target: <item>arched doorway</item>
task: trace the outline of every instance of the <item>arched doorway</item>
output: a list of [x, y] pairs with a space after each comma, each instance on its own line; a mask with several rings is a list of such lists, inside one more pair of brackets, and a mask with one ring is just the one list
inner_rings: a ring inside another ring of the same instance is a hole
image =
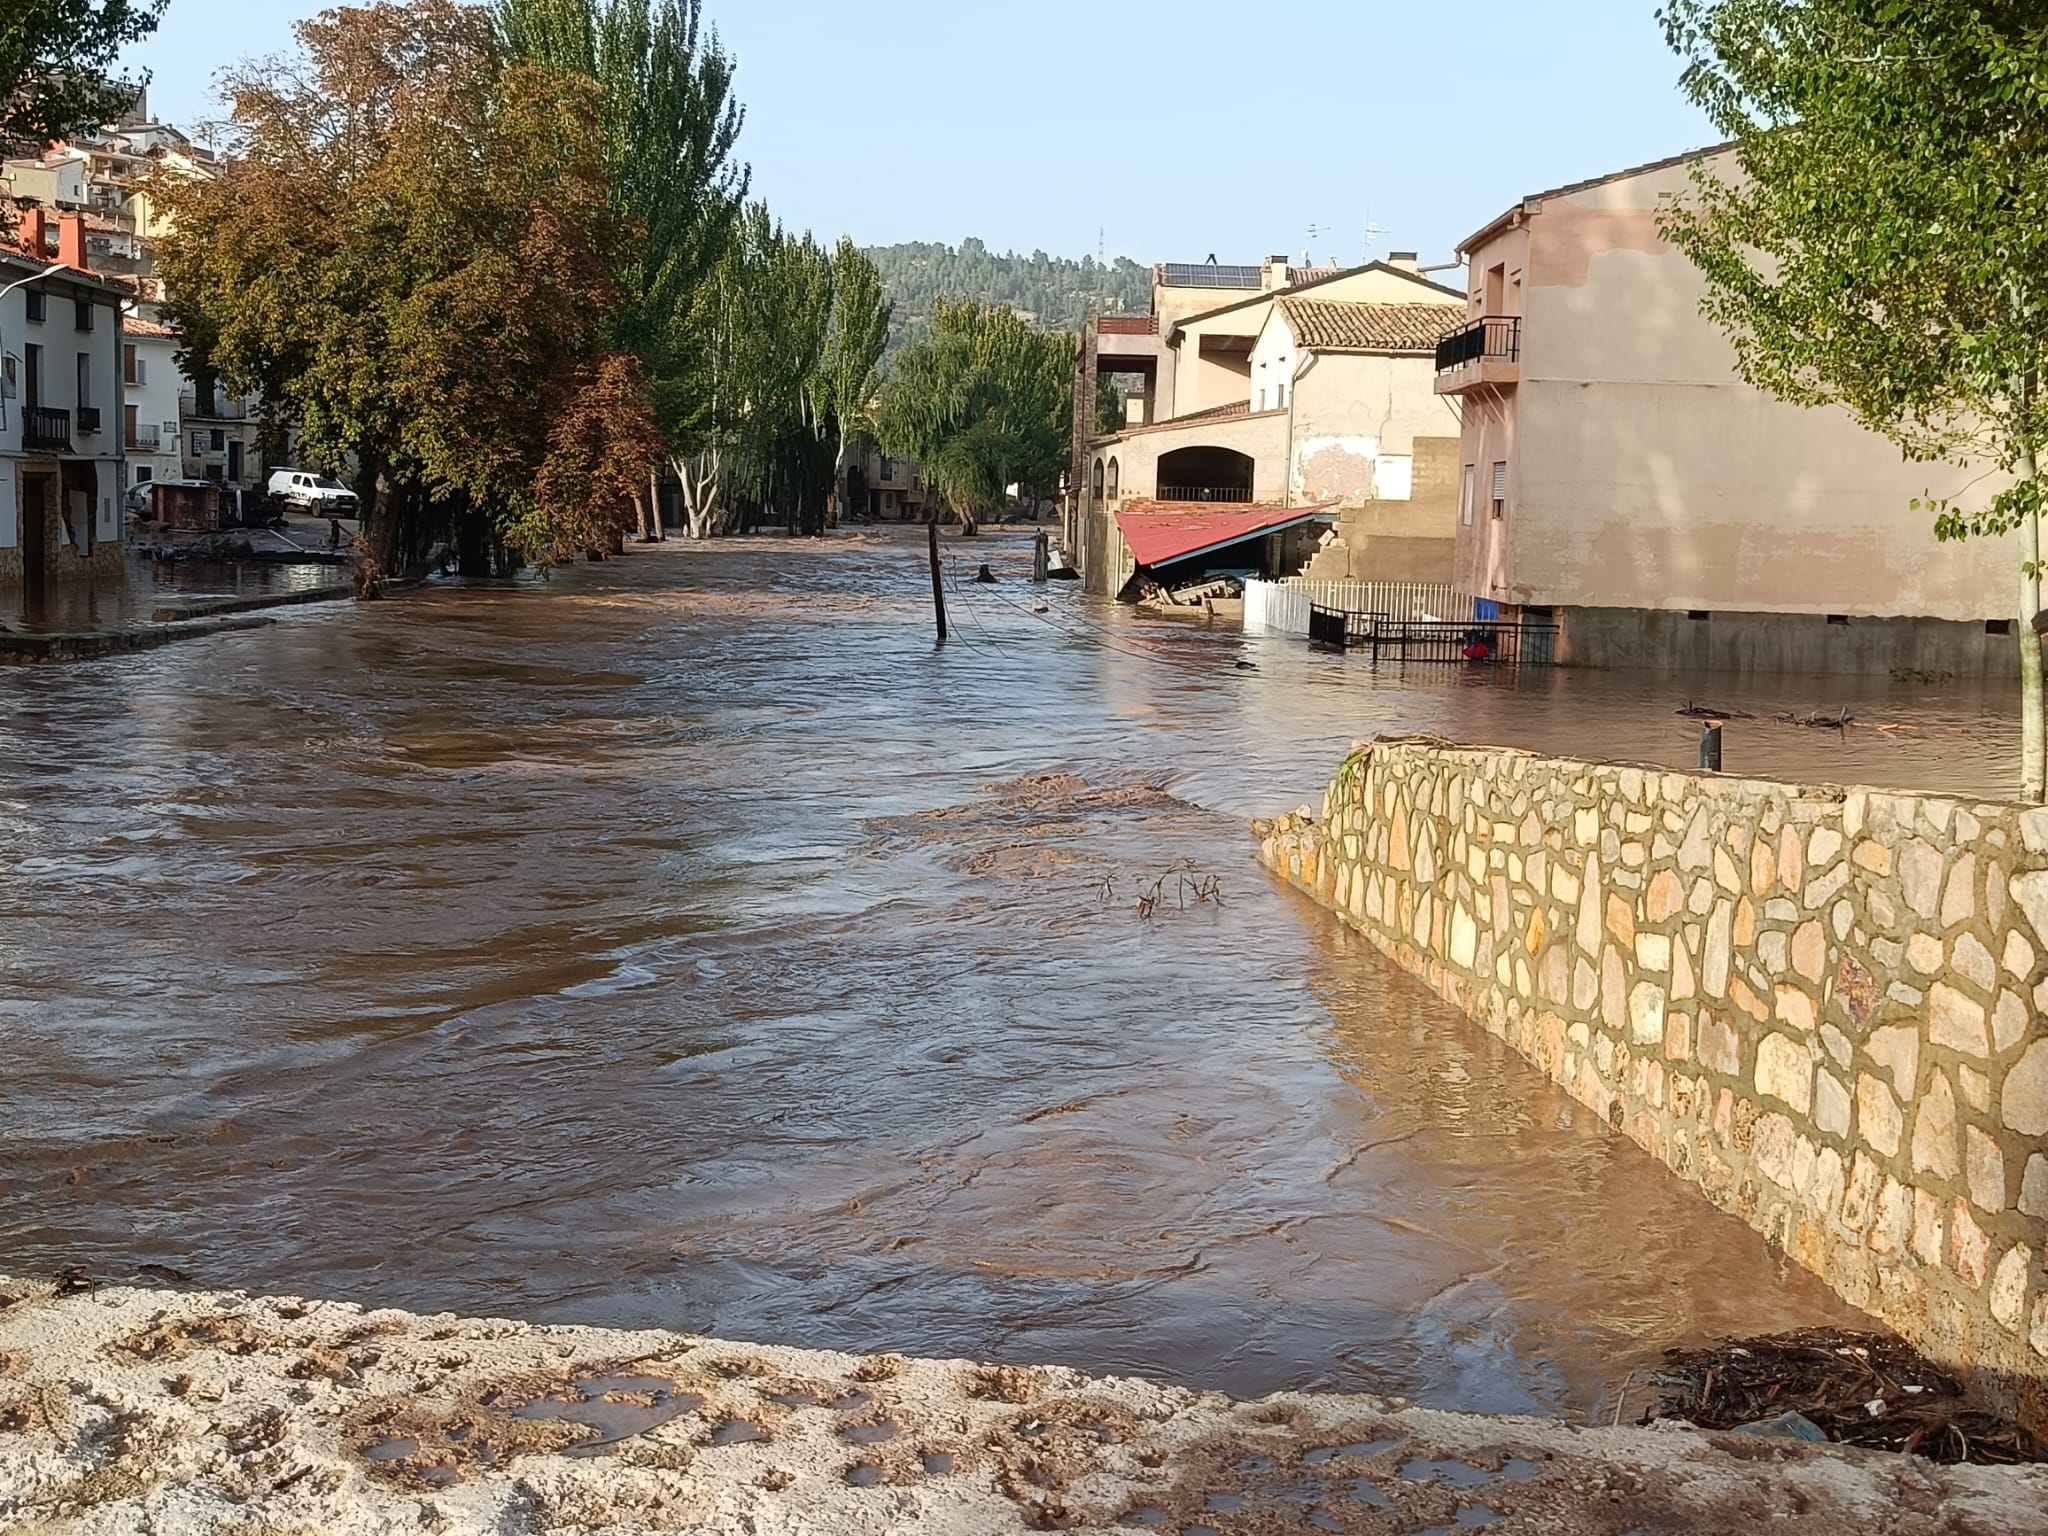
[[1117, 458], [1112, 457], [1109, 461], [1107, 471], [1107, 498], [1114, 503], [1120, 496], [1120, 466]]
[[1092, 473], [1092, 499], [1098, 503], [1103, 500], [1105, 487], [1105, 463], [1099, 456], [1094, 462]]
[[1175, 450], [1162, 456], [1158, 464], [1159, 499], [1167, 501], [1249, 503], [1255, 498], [1254, 461], [1250, 456], [1223, 447], [1199, 446]]

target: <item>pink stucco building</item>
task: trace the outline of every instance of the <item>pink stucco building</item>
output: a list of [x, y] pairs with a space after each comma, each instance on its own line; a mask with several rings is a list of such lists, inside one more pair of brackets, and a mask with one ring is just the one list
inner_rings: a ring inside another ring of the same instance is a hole
[[1743, 382], [1728, 338], [1699, 312], [1704, 279], [1659, 233], [1659, 212], [1689, 194], [1697, 162], [1732, 171], [1733, 151], [1724, 146], [1527, 196], [1460, 246], [1469, 263], [1467, 324], [1438, 347], [1436, 392], [1457, 403], [1462, 421], [1454, 578], [1462, 593], [1558, 619], [1560, 660], [1599, 665], [1694, 666], [1810, 673], [1903, 671], [1987, 675], [2014, 669], [2013, 601], [2017, 551], [2002, 540], [1940, 545], [1916, 497], [1987, 498], [1997, 487], [1969, 470], [1906, 461], [1890, 442], [1860, 428], [1844, 410], [1790, 406]]

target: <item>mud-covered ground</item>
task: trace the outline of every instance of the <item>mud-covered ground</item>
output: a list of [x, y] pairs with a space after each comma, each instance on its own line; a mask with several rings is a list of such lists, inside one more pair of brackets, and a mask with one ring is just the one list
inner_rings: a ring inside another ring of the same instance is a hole
[[1284, 1532], [1719, 1533], [1795, 1519], [1801, 1532], [2038, 1534], [2048, 1513], [2048, 1470], [1939, 1467], [1920, 1460], [1669, 1428], [1575, 1429], [1554, 1421], [1445, 1414], [1362, 1396], [1282, 1394], [1251, 1403], [1130, 1378], [1095, 1378], [1070, 1370], [802, 1351], [689, 1336], [374, 1312], [343, 1304], [166, 1290], [77, 1288], [0, 1278], [0, 1531], [75, 1536], [368, 1536], [372, 1533], [830, 1533], [932, 1532], [955, 1536], [1066, 1529], [1155, 1529], [1197, 1536]]

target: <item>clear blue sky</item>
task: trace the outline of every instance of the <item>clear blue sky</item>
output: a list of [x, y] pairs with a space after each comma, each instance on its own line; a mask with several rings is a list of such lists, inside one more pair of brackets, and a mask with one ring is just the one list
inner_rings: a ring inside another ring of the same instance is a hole
[[[706, 0], [706, 11], [737, 58], [756, 188], [787, 223], [868, 243], [981, 236], [992, 245], [1078, 256], [1098, 248], [1139, 259], [1254, 261], [1265, 254], [1302, 253], [1311, 223], [1327, 228], [1312, 254], [1358, 260], [1368, 219], [1383, 228], [1372, 254], [1413, 247], [1435, 261], [1522, 194], [1699, 146], [1714, 135], [1676, 92], [1677, 63], [1662, 44], [1651, 0], [1474, 0], [1436, 7], [1411, 0], [1295, 0], [1279, 6], [1215, 0], [863, 0]], [[172, 0], [161, 33], [130, 60], [152, 71], [156, 113], [184, 123], [214, 112], [211, 77], [227, 61], [288, 47], [291, 20], [325, 8], [319, 0]]]

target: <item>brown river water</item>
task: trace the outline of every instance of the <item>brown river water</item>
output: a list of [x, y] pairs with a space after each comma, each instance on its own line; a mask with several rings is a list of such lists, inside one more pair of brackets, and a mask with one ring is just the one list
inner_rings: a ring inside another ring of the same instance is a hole
[[[1001, 535], [947, 556], [997, 564], [1000, 586], [954, 585], [955, 641], [934, 649], [921, 545], [878, 538], [669, 549], [510, 588], [441, 588], [94, 664], [0, 673], [0, 1266], [121, 1277], [161, 1264], [202, 1283], [547, 1320], [661, 1326], [815, 1346], [1059, 1362], [1252, 1394], [1288, 1387], [1380, 1390], [1460, 1409], [1600, 1415], [1672, 1345], [1853, 1317], [1841, 1304], [1256, 865], [1245, 819], [1313, 799], [1354, 737], [1412, 731], [1686, 765], [1698, 733], [1673, 707], [1707, 697], [1766, 717], [1729, 727], [1729, 769], [1998, 793], [2011, 773], [2009, 707], [1994, 693], [1556, 673], [1387, 672], [1288, 641], [1139, 619], [1055, 586], [1034, 615], [1023, 540]], [[1865, 724], [1822, 734], [1767, 718], [1847, 703]]]

